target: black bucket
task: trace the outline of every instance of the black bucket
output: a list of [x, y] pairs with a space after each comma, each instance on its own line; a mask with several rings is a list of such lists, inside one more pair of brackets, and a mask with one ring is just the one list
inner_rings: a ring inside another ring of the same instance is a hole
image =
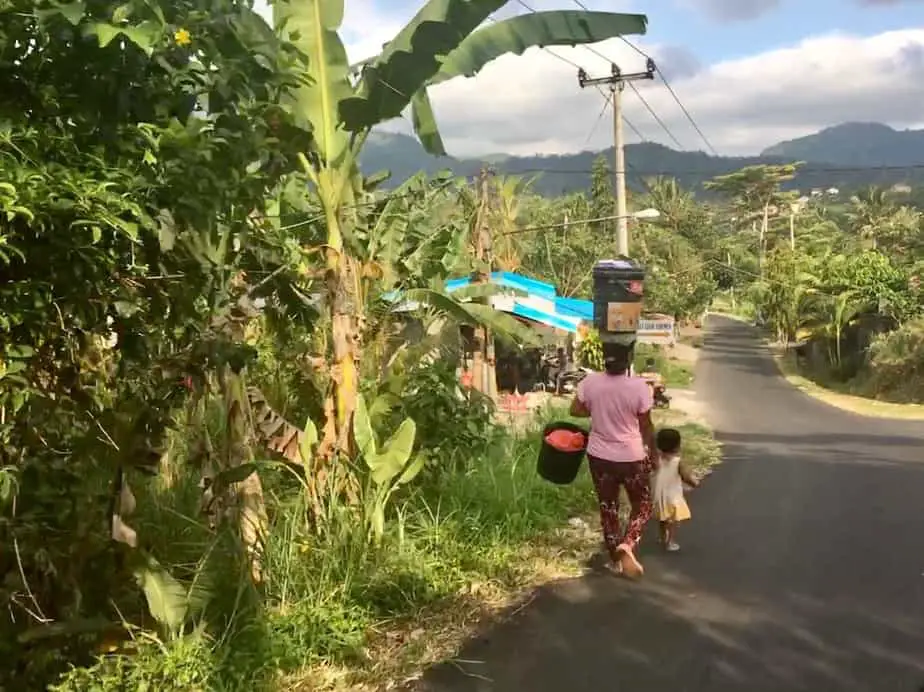
[[542, 478], [550, 482], [560, 485], [567, 485], [574, 481], [579, 471], [587, 449], [573, 451], [561, 451], [550, 445], [545, 439], [548, 434], [556, 430], [564, 430], [583, 433], [586, 440], [589, 431], [579, 426], [568, 422], [554, 422], [546, 425], [542, 433], [542, 438], [537, 467], [537, 471]]

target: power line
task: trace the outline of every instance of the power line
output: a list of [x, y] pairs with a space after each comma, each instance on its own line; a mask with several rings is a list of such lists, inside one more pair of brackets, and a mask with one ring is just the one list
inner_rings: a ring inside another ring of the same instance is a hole
[[[690, 113], [677, 94], [666, 77], [655, 62], [655, 70], [667, 89], [694, 129], [706, 145], [709, 150], [714, 156], [719, 157], [718, 153]], [[620, 35], [620, 38], [624, 43], [646, 59], [650, 59], [650, 56], [624, 36]], [[578, 0], [573, 0], [585, 9], [587, 8]]]
[[[805, 174], [828, 173], [851, 173], [924, 170], [924, 163], [916, 164], [884, 166], [832, 167], [805, 167], [796, 169], [796, 178]], [[704, 175], [711, 176], [724, 175], [726, 171], [701, 169], [656, 169], [648, 170], [626, 166], [636, 173], [642, 175], [665, 176], [688, 175]], [[590, 173], [592, 169], [558, 169], [534, 167], [505, 171], [512, 174], [519, 173], [540, 173], [574, 175], [585, 175]], [[730, 172], [738, 169], [731, 167]]]
[[[653, 118], [661, 127], [670, 138], [680, 149], [684, 149], [683, 145], [668, 127], [644, 97], [635, 85], [630, 82], [629, 85], [632, 90], [641, 101]], [[655, 69], [657, 72], [657, 66], [655, 63]]]
[[521, 227], [498, 235], [502, 237], [524, 233], [534, 232], [559, 229], [574, 225], [581, 225], [608, 221], [625, 218], [636, 218], [630, 215], [607, 215], [598, 217], [568, 220], [554, 223], [528, 226]]
[[[677, 138], [658, 115], [651, 106], [634, 85], [630, 81], [629, 85], [655, 120], [675, 144], [682, 149], [684, 148]], [[612, 59], [590, 45], [582, 44], [585, 49], [612, 64]], [[643, 142], [645, 139], [634, 125], [629, 124], [624, 117], [623, 120]], [[517, 0], [518, 3], [532, 13], [538, 12], [523, 0]], [[573, 0], [577, 5], [586, 11], [590, 11], [588, 7], [579, 0]]]
[[[640, 93], [635, 85], [629, 82], [629, 85], [655, 120], [675, 144], [682, 149], [684, 148], [677, 138], [658, 115], [645, 98]], [[598, 50], [588, 45], [583, 46], [605, 60], [612, 63], [611, 59]], [[646, 55], [627, 40], [624, 36], [620, 35], [619, 37], [638, 52], [644, 56], [647, 60], [651, 60], [650, 56]], [[585, 11], [592, 11], [580, 0], [572, 0], [575, 4]], [[638, 134], [644, 142], [644, 139], [635, 127], [631, 125], [631, 129]], [[663, 78], [655, 62], [655, 71]], [[530, 9], [522, 0], [516, 0], [522, 5]]]

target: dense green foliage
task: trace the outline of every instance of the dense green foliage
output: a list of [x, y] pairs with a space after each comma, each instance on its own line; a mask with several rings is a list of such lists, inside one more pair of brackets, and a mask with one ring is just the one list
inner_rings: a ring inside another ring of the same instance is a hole
[[[359, 657], [375, 623], [451, 597], [471, 579], [504, 580], [521, 545], [581, 506], [587, 494], [542, 488], [525, 464], [535, 445], [519, 445], [493, 422], [493, 405], [456, 383], [460, 324], [526, 344], [536, 339], [529, 329], [483, 304], [484, 286], [450, 298], [442, 288], [446, 278], [473, 270], [474, 195], [464, 180], [412, 178], [388, 196], [375, 191], [384, 176], [362, 177], [355, 164], [370, 127], [413, 104], [420, 138], [437, 148], [438, 134], [424, 94], [452, 63], [466, 76], [492, 58], [541, 40], [572, 44], [645, 28], [642, 16], [596, 13], [592, 28], [575, 13], [542, 13], [511, 23], [500, 39], [476, 29], [501, 3], [430, 2], [354, 83], [336, 31], [344, 10], [336, 0], [275, 4], [275, 30], [242, 1], [72, 0], [0, 1], [0, 378], [0, 658], [0, 687], [15, 689], [109, 690], [279, 687], [302, 667]], [[391, 291], [401, 291], [419, 307], [396, 314]], [[409, 94], [396, 99], [383, 78], [400, 82]]]
[[[779, 341], [788, 345], [800, 341], [799, 361], [806, 374], [823, 382], [871, 396], [918, 401], [922, 382], [917, 375], [916, 341], [924, 305], [919, 279], [924, 260], [924, 214], [903, 202], [903, 197], [874, 186], [858, 192], [847, 205], [828, 206], [823, 199], [800, 202], [782, 193], [772, 208], [762, 253], [756, 231], [733, 223], [729, 227], [727, 269], [730, 279], [725, 286], [740, 308], [746, 304], [757, 318], [771, 328]], [[740, 193], [732, 203], [744, 221], [748, 203]], [[904, 379], [896, 374], [904, 370]]]

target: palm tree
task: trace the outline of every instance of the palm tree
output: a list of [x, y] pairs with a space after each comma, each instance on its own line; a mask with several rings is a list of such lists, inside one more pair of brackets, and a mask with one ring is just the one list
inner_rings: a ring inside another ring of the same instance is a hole
[[878, 186], [869, 186], [851, 198], [852, 208], [848, 215], [852, 228], [861, 240], [868, 242], [872, 249], [877, 249], [879, 237], [887, 223], [888, 218], [894, 213], [895, 207], [885, 188]]
[[516, 232], [521, 214], [521, 202], [523, 195], [527, 193], [533, 181], [516, 176], [500, 176], [495, 179], [495, 203], [490, 215], [490, 222], [493, 226], [494, 234], [494, 255], [496, 266], [503, 271], [517, 271], [522, 263], [522, 249]]

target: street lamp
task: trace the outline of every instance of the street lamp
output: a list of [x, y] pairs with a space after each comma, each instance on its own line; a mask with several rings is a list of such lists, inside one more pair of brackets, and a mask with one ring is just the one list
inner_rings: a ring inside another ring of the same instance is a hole
[[660, 212], [656, 209], [652, 208], [648, 208], [633, 213], [629, 215], [630, 218], [637, 219], [652, 219], [660, 217]]

